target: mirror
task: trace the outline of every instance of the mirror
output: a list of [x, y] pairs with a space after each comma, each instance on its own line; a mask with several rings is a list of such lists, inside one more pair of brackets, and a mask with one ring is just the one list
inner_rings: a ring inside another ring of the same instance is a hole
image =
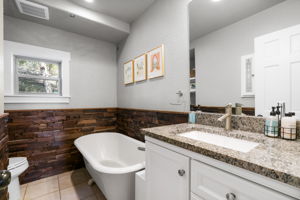
[[[296, 112], [299, 118], [300, 104], [300, 12], [300, 1], [293, 0], [194, 0], [189, 4], [190, 44], [190, 85], [191, 110], [199, 110], [210, 112], [223, 113], [227, 104], [232, 103], [234, 108], [242, 104], [243, 114], [267, 116], [273, 106], [277, 106], [277, 102], [285, 102], [287, 112]], [[279, 56], [283, 60], [289, 60], [286, 52], [293, 50], [293, 60], [284, 64], [280, 63]], [[293, 75], [292, 71], [299, 76]], [[281, 34], [285, 34], [284, 39]]]

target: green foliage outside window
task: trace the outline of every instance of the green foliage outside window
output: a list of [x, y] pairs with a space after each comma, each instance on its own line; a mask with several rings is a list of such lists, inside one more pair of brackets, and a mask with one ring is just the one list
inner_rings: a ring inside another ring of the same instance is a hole
[[60, 63], [57, 62], [47, 61], [37, 59], [20, 57], [16, 57], [16, 66], [18, 86], [18, 92], [32, 94], [36, 93], [41, 94], [60, 94]]

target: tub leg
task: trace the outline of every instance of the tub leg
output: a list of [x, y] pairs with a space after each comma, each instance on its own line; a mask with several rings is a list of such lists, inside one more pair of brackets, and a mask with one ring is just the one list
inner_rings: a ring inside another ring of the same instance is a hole
[[91, 178], [88, 182], [88, 185], [91, 186], [94, 184], [94, 180], [92, 179]]

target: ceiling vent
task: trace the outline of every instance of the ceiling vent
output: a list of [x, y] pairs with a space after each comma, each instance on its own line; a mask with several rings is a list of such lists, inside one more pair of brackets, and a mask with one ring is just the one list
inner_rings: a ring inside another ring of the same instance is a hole
[[48, 7], [32, 2], [31, 2], [27, 0], [15, 0], [19, 11], [20, 11], [20, 13], [34, 17], [42, 19], [49, 20], [49, 11]]

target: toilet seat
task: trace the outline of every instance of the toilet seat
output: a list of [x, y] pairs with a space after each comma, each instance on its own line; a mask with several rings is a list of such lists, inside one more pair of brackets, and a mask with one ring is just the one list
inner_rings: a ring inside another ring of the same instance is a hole
[[27, 158], [25, 157], [17, 157], [15, 158], [9, 158], [9, 161], [8, 170], [13, 170], [19, 167], [28, 163]]

